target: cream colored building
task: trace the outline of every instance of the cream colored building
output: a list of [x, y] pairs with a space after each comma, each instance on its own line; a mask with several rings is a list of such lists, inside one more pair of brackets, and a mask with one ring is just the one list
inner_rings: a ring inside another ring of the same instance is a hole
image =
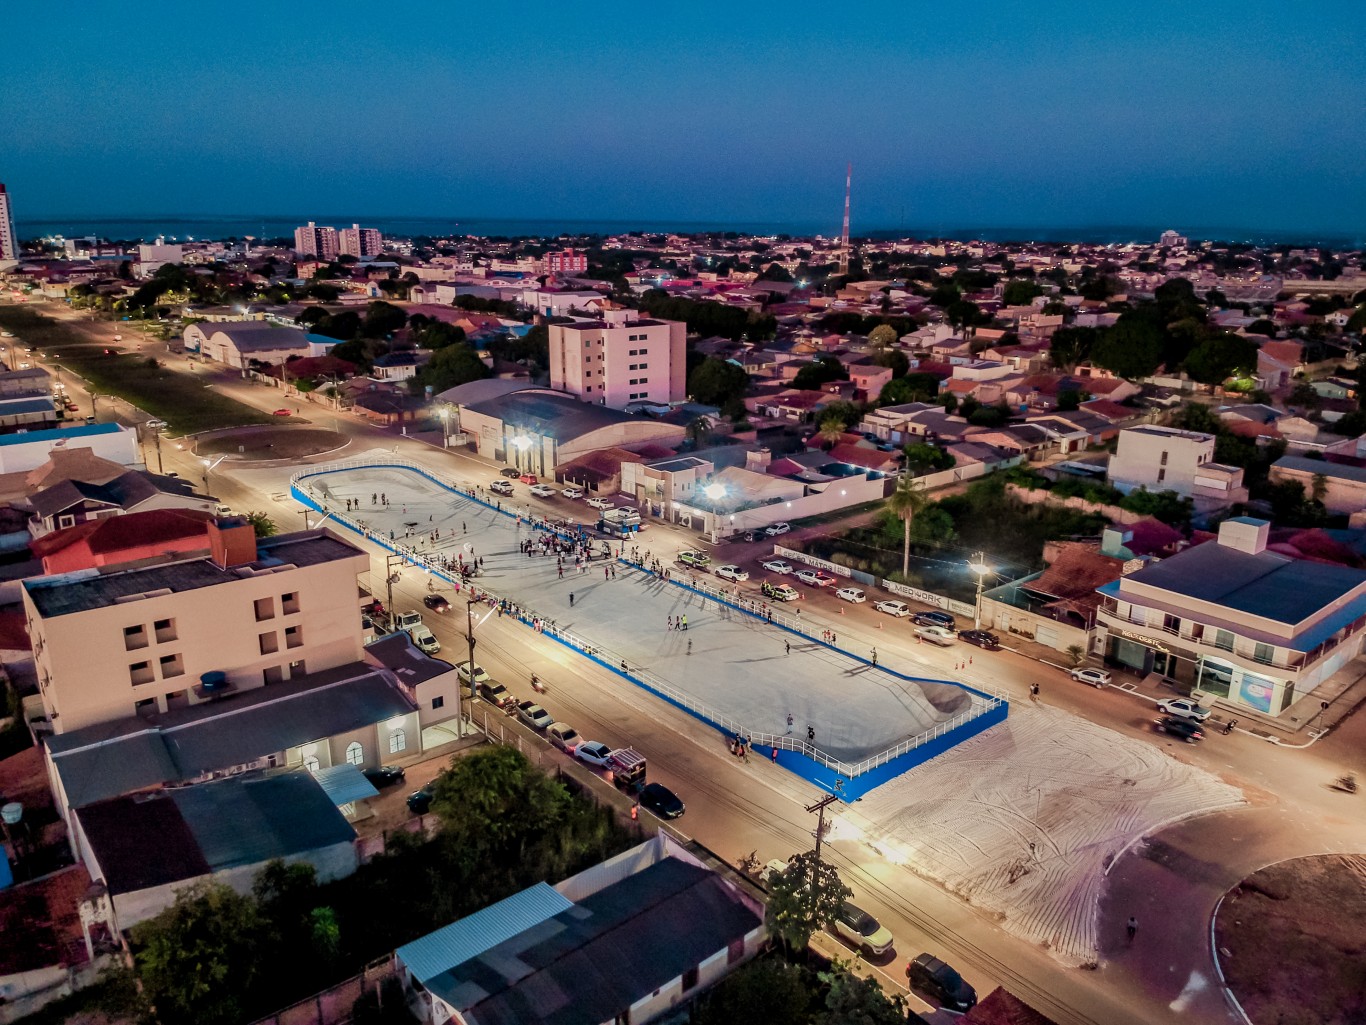
[[634, 309], [605, 311], [603, 320], [549, 325], [550, 382], [553, 388], [568, 392], [582, 401], [621, 410], [630, 403], [644, 401], [665, 404], [686, 399], [686, 325], [679, 322], [635, 318], [639, 315]]
[[1195, 502], [1197, 509], [1206, 510], [1248, 501], [1248, 491], [1243, 487], [1243, 469], [1215, 462], [1215, 435], [1154, 425], [1126, 428], [1119, 433], [1117, 449], [1108, 466], [1108, 482], [1123, 493], [1143, 489], [1156, 493], [1172, 491]]
[[225, 694], [267, 686], [363, 659], [357, 576], [370, 570], [367, 553], [323, 528], [257, 540], [249, 524], [220, 521], [209, 528], [212, 556], [120, 571], [86, 570], [24, 582], [23, 602], [44, 709], [56, 734], [143, 714], [183, 709]]

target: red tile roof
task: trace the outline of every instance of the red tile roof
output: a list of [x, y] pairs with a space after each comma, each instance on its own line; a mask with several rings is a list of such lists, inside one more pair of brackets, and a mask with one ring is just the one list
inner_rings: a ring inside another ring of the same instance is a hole
[[32, 542], [29, 549], [40, 559], [84, 540], [92, 554], [106, 554], [199, 536], [207, 538], [208, 524], [215, 520], [211, 513], [187, 509], [158, 509], [90, 521], [53, 532]]

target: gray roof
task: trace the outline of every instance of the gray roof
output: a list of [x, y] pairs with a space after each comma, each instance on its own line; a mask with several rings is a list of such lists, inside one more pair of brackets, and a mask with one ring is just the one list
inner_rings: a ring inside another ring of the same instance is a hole
[[1129, 575], [1121, 583], [1140, 583], [1283, 624], [1298, 625], [1366, 584], [1366, 571], [1336, 565], [1295, 560], [1267, 551], [1254, 555], [1214, 542], [1204, 543]]
[[218, 323], [205, 331], [206, 336], [211, 340], [220, 334], [226, 336], [239, 352], [270, 351], [285, 349], [307, 349], [309, 343], [304, 331], [294, 328], [284, 327], [262, 321], [260, 322]]
[[367, 659], [392, 671], [403, 684], [414, 685], [429, 681], [454, 671], [450, 663], [427, 656], [413, 644], [407, 631], [399, 631], [380, 638], [366, 645], [365, 654]]
[[[40, 616], [51, 617], [110, 606], [131, 597], [162, 591], [181, 592], [241, 580], [240, 567], [223, 569], [206, 557], [186, 561], [103, 574], [88, 570], [25, 581], [24, 585]], [[261, 539], [257, 543], [258, 558], [253, 567], [292, 565], [307, 566], [360, 555], [362, 551], [347, 541], [318, 529]]]
[[591, 1025], [615, 1019], [640, 1000], [758, 927], [762, 921], [715, 873], [678, 859], [667, 858], [587, 897], [572, 908], [527, 929], [427, 983], [430, 990], [483, 1025]]
[[62, 481], [33, 495], [29, 501], [38, 516], [45, 518], [55, 515], [85, 500], [95, 501], [127, 510], [160, 493], [179, 495], [193, 494], [193, 487], [182, 479], [160, 476], [140, 471], [130, 471], [101, 485], [77, 480]]
[[414, 706], [384, 671], [357, 662], [163, 714], [99, 724], [45, 738], [49, 755], [62, 781], [69, 805], [76, 807], [148, 787], [191, 779], [308, 743], [368, 726], [412, 711]]
[[469, 404], [471, 411], [499, 418], [507, 425], [524, 429], [533, 434], [552, 438], [562, 442], [575, 439], [599, 429], [625, 423], [649, 422], [619, 411], [583, 402], [567, 395], [536, 390], [511, 393], [499, 399]]
[[1324, 460], [1293, 456], [1284, 456], [1273, 463], [1273, 468], [1296, 471], [1313, 475], [1321, 474], [1328, 478], [1357, 482], [1366, 482], [1366, 467], [1360, 467], [1347, 464], [1328, 462]]
[[456, 386], [434, 396], [437, 401], [451, 403], [464, 406], [490, 401], [515, 392], [527, 390], [537, 390], [525, 379], [488, 378]]

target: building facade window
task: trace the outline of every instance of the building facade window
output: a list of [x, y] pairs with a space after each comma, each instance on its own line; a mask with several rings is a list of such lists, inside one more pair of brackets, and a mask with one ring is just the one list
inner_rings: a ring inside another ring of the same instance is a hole
[[163, 679], [176, 677], [184, 674], [184, 668], [182, 655], [180, 653], [159, 657], [159, 668]]
[[1274, 661], [1275, 649], [1273, 645], [1261, 642], [1257, 642], [1254, 647], [1253, 660], [1259, 663], [1269, 665]]
[[291, 626], [286, 628], [284, 632], [286, 647], [291, 648], [296, 648], [303, 645], [302, 630], [302, 626]]
[[364, 760], [364, 752], [361, 744], [357, 742], [351, 742], [346, 749], [345, 758], [346, 762], [352, 765], [359, 766], [363, 764]]
[[1234, 634], [1230, 631], [1223, 629], [1216, 629], [1213, 643], [1215, 647], [1228, 651], [1232, 651], [1234, 647]]
[[294, 614], [300, 611], [299, 597], [298, 592], [291, 592], [281, 595], [281, 605], [283, 614]]
[[439, 695], [432, 698], [431, 708], [434, 710], [442, 709], [444, 706], [444, 696]]
[[391, 731], [389, 738], [389, 752], [392, 754], [400, 753], [406, 749], [406, 732], [401, 728]]
[[274, 599], [268, 597], [255, 600], [254, 605], [255, 615], [256, 621], [260, 622], [274, 618]]
[[279, 650], [278, 641], [278, 635], [273, 631], [258, 635], [258, 641], [260, 654], [265, 655], [274, 653]]
[[124, 628], [125, 649], [130, 651], [146, 647], [148, 643], [146, 627], [141, 625]]
[[141, 661], [130, 665], [129, 669], [131, 684], [136, 685], [151, 683], [154, 679], [154, 675], [150, 661]]
[[166, 643], [177, 639], [175, 620], [167, 618], [154, 621], [155, 636], [158, 643]]

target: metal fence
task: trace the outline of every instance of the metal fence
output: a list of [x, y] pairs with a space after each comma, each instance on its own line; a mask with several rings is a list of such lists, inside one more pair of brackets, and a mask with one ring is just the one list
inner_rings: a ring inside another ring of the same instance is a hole
[[[307, 478], [352, 470], [400, 469], [413, 471], [469, 499], [494, 507], [483, 495], [482, 487], [454, 480], [411, 461], [398, 459], [354, 460], [320, 465], [292, 476], [291, 489], [302, 503], [327, 511], [332, 519], [452, 585], [459, 594], [462, 586], [468, 586], [472, 597], [573, 649], [685, 711], [727, 733], [746, 737], [753, 746], [797, 752], [846, 778], [858, 776], [933, 741], [1005, 704], [1005, 697], [963, 687], [975, 696], [969, 710], [857, 762], [844, 762], [799, 737], [752, 731], [743, 723], [693, 697], [617, 651], [584, 635], [560, 627], [557, 622], [527, 605], [506, 599], [483, 587], [464, 582], [438, 566], [424, 554], [378, 534], [328, 506], [326, 490], [307, 483]], [[786, 630], [859, 661], [868, 662], [806, 631], [799, 609], [791, 615], [781, 607], [740, 596], [737, 589], [669, 568], [669, 581], [710, 600]], [[570, 536], [566, 528], [535, 520], [532, 526]], [[892, 675], [915, 682], [948, 682], [908, 676], [880, 667]], [[619, 560], [647, 574], [652, 569], [622, 555]], [[516, 511], [502, 510], [507, 515], [517, 515]]]

